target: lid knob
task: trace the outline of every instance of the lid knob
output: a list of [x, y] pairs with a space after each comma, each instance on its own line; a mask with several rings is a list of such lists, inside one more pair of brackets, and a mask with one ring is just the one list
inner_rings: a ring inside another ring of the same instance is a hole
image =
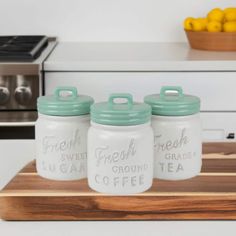
[[76, 99], [78, 96], [77, 88], [75, 87], [57, 87], [54, 91], [54, 96], [59, 99], [61, 98], [65, 98], [65, 96], [62, 96], [62, 92], [70, 92], [68, 97], [67, 95], [66, 98], [71, 99]]
[[[109, 96], [109, 101], [108, 99], [109, 107], [112, 109], [116, 108], [115, 107], [115, 105], [127, 105], [127, 109], [131, 109], [133, 105], [133, 98], [131, 94], [127, 93], [114, 93]], [[127, 103], [117, 103], [116, 104], [115, 99], [121, 99], [119, 98], [124, 99], [128, 100], [127, 101]]]
[[181, 87], [179, 86], [163, 86], [161, 89], [160, 93], [160, 97], [161, 99], [165, 99], [168, 94], [173, 94], [174, 91], [177, 95], [176, 97], [179, 99], [179, 98], [183, 97], [183, 91]]

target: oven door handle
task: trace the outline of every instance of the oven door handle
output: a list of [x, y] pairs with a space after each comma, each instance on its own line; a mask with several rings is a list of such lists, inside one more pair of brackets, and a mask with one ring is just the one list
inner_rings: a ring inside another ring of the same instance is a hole
[[31, 121], [29, 122], [0, 122], [0, 127], [26, 127], [35, 126], [35, 124], [36, 122]]

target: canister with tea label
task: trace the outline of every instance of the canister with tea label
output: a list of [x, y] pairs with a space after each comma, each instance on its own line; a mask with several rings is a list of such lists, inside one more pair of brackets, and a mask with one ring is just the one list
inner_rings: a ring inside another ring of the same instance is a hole
[[78, 180], [87, 177], [87, 132], [90, 125], [90, 107], [93, 102], [92, 98], [88, 96], [78, 94], [76, 87], [57, 87], [55, 90], [53, 95], [38, 97], [38, 119], [36, 123], [36, 145], [37, 149], [36, 164], [37, 171], [40, 176], [50, 179], [57, 180]]
[[145, 97], [144, 102], [152, 106], [152, 125], [154, 132], [154, 176], [157, 178], [169, 180], [178, 180], [187, 179], [198, 175], [201, 170], [202, 160], [201, 161], [202, 148], [200, 113], [199, 115], [200, 107], [200, 100], [198, 97], [184, 94], [181, 87], [166, 86], [161, 88], [160, 94], [154, 94]]
[[133, 97], [129, 94], [112, 94], [107, 102], [97, 103], [91, 106], [91, 126], [88, 133], [88, 182], [90, 187], [98, 192], [122, 195], [143, 192], [151, 187], [153, 178], [153, 133], [150, 122], [151, 114], [151, 107], [146, 104], [133, 102]]

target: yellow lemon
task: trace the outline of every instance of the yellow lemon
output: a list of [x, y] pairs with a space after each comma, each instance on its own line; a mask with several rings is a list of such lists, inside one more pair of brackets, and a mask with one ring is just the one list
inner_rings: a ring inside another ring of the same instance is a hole
[[187, 30], [193, 30], [192, 23], [192, 21], [195, 19], [192, 17], [187, 17], [184, 21], [184, 29]]
[[208, 21], [207, 18], [197, 18], [197, 22], [198, 20], [200, 22], [202, 26], [202, 30], [205, 31], [207, 28]]
[[195, 19], [192, 21], [192, 30], [196, 32], [203, 31], [204, 31], [204, 28], [201, 20]]
[[212, 10], [208, 13], [207, 17], [209, 22], [210, 21], [214, 21], [223, 22], [224, 18], [224, 11], [223, 11], [219, 8], [216, 8]]
[[236, 11], [236, 8], [234, 7], [231, 7], [227, 8], [223, 10], [225, 14], [232, 11]]
[[225, 12], [225, 21], [236, 21], [236, 10], [232, 10], [230, 12], [229, 10], [226, 14]]
[[236, 32], [236, 21], [230, 21], [232, 22], [228, 22], [224, 23], [223, 28], [224, 32]]
[[222, 24], [220, 22], [216, 21], [212, 21], [207, 24], [207, 28], [208, 32], [221, 32], [222, 30]]

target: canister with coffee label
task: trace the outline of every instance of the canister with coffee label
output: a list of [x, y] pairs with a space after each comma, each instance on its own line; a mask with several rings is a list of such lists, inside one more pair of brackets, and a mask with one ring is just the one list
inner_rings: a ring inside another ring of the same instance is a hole
[[91, 106], [91, 126], [88, 133], [88, 182], [90, 187], [96, 191], [104, 193], [122, 195], [137, 193], [143, 192], [151, 187], [153, 178], [153, 133], [150, 122], [151, 116], [151, 108], [148, 104], [134, 102], [131, 94], [112, 94], [109, 98], [107, 102], [97, 103]]

